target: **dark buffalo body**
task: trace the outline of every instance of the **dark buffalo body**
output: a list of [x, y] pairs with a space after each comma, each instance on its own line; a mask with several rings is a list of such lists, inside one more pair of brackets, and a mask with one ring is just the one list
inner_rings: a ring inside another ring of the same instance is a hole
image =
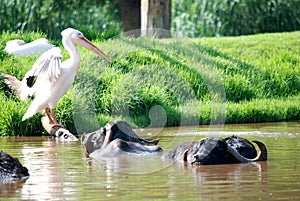
[[118, 120], [119, 121], [115, 121], [108, 123], [104, 128], [103, 126], [103, 131], [106, 135], [110, 130], [113, 134], [110, 140], [112, 141], [116, 139], [121, 139], [128, 142], [135, 142], [144, 145], [156, 145], [158, 142], [158, 140], [150, 141], [148, 141], [140, 137], [134, 132], [132, 128], [126, 121], [122, 121]]
[[111, 156], [120, 154], [125, 153], [134, 153], [138, 154], [145, 153], [154, 153], [163, 151], [160, 147], [156, 146], [159, 140], [157, 139], [150, 141], [144, 139], [139, 136], [134, 132], [132, 128], [126, 121], [117, 120], [107, 124], [103, 127], [98, 130], [91, 133], [84, 134], [81, 138], [81, 141], [86, 150], [86, 154], [89, 155], [94, 152], [98, 155], [104, 156]]
[[11, 156], [5, 152], [4, 151], [0, 151], [0, 180], [12, 180], [25, 178], [29, 176], [28, 169], [21, 164], [18, 159]]
[[169, 159], [178, 161], [187, 162], [191, 164], [208, 165], [224, 164], [241, 163], [251, 162], [256, 161], [262, 161], [267, 160], [267, 152], [266, 148], [264, 144], [258, 141], [253, 141], [258, 145], [260, 149], [258, 154], [253, 144], [246, 139], [234, 136], [232, 136], [224, 139], [211, 137], [209, 138], [204, 138], [196, 142], [190, 142], [184, 143], [168, 153], [163, 155], [163, 159]]

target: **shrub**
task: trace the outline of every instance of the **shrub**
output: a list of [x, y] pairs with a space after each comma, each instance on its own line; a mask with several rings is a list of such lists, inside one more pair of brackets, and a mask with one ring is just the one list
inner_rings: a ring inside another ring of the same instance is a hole
[[300, 0], [238, 0], [200, 0], [196, 1], [190, 0], [176, 0], [171, 3], [173, 3], [173, 23], [172, 27], [174, 33], [180, 36], [196, 37], [203, 36], [233, 36], [250, 34], [272, 32], [278, 32], [299, 30], [300, 26], [300, 9]]
[[25, 31], [41, 31], [53, 39], [61, 39], [60, 32], [64, 29], [70, 27], [76, 28], [84, 31], [92, 39], [100, 38], [106, 38], [119, 33], [121, 29], [120, 16], [116, 2], [100, 1], [82, 1], [70, 0], [66, 1], [50, 0], [29, 0], [25, 1], [13, 0], [2, 0], [0, 6], [0, 33], [3, 31], [7, 31], [11, 32], [20, 30]]

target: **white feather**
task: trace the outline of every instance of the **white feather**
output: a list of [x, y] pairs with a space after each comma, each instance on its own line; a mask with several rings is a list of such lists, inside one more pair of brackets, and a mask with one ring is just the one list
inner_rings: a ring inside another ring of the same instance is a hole
[[[61, 69], [61, 63], [62, 53], [59, 47], [54, 47], [41, 55], [38, 59], [34, 64], [31, 70], [26, 73], [24, 78], [22, 81], [22, 87], [20, 95], [20, 99], [25, 100], [28, 96], [32, 96], [37, 90], [38, 89], [42, 87], [41, 83], [37, 83], [40, 80], [44, 80], [40, 78], [45, 76], [50, 80], [48, 81], [52, 82], [56, 81], [59, 77]], [[36, 77], [36, 83], [35, 82], [31, 88], [27, 84], [27, 79], [30, 77]]]
[[23, 40], [15, 39], [17, 40], [12, 40], [7, 42], [4, 51], [10, 54], [11, 54], [23, 57], [24, 56], [28, 56], [41, 53], [46, 51], [54, 47], [54, 46], [50, 44], [48, 40], [44, 38], [40, 38], [36, 40], [29, 43], [25, 43]]

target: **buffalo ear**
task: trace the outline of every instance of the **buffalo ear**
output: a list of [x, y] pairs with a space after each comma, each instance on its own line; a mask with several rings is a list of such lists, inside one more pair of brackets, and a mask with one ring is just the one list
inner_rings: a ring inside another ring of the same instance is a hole
[[182, 160], [185, 162], [187, 162], [187, 156], [189, 149], [186, 149], [183, 153]]
[[102, 149], [106, 147], [111, 141], [113, 137], [113, 132], [110, 128], [110, 130], [106, 130], [105, 138], [103, 144], [102, 145]]

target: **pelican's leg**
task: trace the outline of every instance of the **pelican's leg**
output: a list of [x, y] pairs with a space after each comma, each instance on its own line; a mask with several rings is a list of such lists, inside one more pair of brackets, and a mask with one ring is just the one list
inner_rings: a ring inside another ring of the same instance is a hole
[[49, 124], [54, 124], [54, 122], [51, 116], [51, 115], [48, 110], [48, 106], [46, 109], [45, 107], [45, 112], [49, 120]]
[[56, 118], [54, 113], [54, 109], [50, 109], [50, 114], [52, 118], [53, 122], [53, 124], [59, 124], [59, 123]]

